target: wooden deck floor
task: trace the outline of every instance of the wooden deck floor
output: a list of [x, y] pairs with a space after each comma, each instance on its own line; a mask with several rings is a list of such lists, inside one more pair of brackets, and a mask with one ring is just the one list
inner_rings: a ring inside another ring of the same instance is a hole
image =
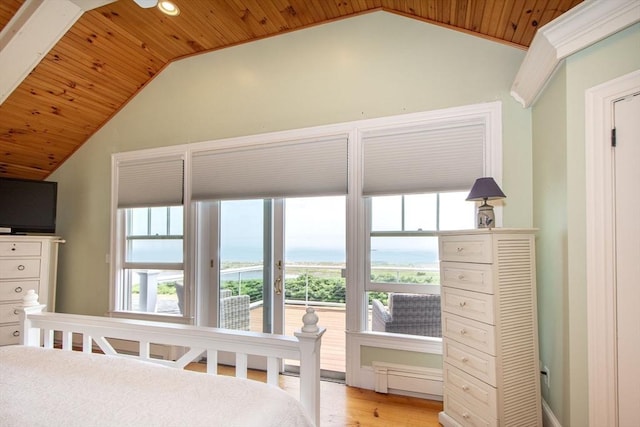
[[[339, 372], [345, 372], [345, 336], [346, 322], [345, 309], [341, 307], [314, 307], [319, 318], [319, 325], [327, 329], [322, 339], [321, 356], [321, 369]], [[293, 335], [294, 331], [302, 327], [302, 317], [305, 313], [306, 307], [293, 305], [285, 305], [285, 335]], [[262, 319], [262, 306], [251, 310], [251, 325], [250, 327], [252, 331], [261, 331]]]

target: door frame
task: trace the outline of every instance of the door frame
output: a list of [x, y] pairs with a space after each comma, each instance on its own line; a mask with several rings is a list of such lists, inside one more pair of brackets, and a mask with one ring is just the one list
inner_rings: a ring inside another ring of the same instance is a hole
[[586, 246], [587, 310], [589, 408], [589, 424], [594, 427], [603, 425], [616, 426], [618, 422], [617, 402], [616, 359], [616, 297], [614, 287], [606, 285], [615, 283], [615, 235], [613, 162], [614, 158], [610, 141], [613, 124], [613, 101], [640, 91], [640, 69], [633, 72], [586, 90], [585, 108], [586, 212]]

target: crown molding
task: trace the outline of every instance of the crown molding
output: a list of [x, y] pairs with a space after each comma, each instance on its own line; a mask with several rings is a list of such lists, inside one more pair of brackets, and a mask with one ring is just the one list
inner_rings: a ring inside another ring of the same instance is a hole
[[623, 29], [640, 21], [640, 0], [587, 0], [549, 23], [538, 30], [514, 80], [511, 90], [511, 95], [526, 108], [533, 105], [557, 67], [563, 59]]

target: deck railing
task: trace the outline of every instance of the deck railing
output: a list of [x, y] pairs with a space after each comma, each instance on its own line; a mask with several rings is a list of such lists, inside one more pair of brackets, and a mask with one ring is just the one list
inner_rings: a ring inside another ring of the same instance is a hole
[[[331, 265], [323, 264], [288, 264], [286, 268], [285, 287], [285, 303], [292, 305], [300, 304], [318, 306], [344, 306], [345, 301], [344, 296], [346, 292], [344, 286], [345, 266], [340, 264]], [[232, 289], [235, 295], [244, 294], [243, 285], [248, 281], [262, 278], [263, 267], [259, 264], [246, 266], [227, 268], [220, 271], [221, 283]], [[337, 297], [331, 295], [329, 300], [310, 297], [310, 286], [312, 277], [342, 279], [342, 294]], [[438, 271], [437, 267], [412, 267], [390, 266], [376, 266], [371, 269], [377, 272], [390, 272], [395, 279], [385, 280], [386, 283], [399, 282], [402, 274], [420, 272], [428, 273]], [[159, 314], [180, 314], [177, 302], [177, 295], [170, 298], [158, 297], [155, 312]], [[166, 282], [182, 283], [184, 275], [160, 271], [153, 275], [155, 284]], [[287, 290], [287, 284], [292, 288], [291, 281], [303, 276], [305, 282], [303, 295], [291, 295], [291, 289]], [[253, 295], [252, 308], [262, 305], [262, 297]], [[144, 311], [134, 297], [132, 311]]]

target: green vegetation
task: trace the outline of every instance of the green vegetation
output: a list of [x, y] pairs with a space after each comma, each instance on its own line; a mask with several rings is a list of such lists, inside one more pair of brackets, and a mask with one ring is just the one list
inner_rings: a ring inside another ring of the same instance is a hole
[[[175, 286], [176, 284], [175, 280], [170, 282], [162, 282], [158, 283], [157, 290], [157, 295], [176, 295], [176, 290]], [[132, 288], [132, 294], [139, 294], [139, 284], [135, 284]]]
[[[341, 277], [339, 268], [333, 270], [317, 269], [311, 267], [298, 270], [288, 270], [288, 274], [298, 274], [293, 278], [286, 278], [285, 283], [285, 298], [290, 300], [308, 301], [338, 303], [346, 303], [345, 279]], [[400, 272], [378, 271], [372, 270], [372, 281], [382, 283], [415, 283], [420, 284], [439, 283], [439, 272]], [[222, 282], [222, 288], [231, 290], [233, 295], [246, 294], [250, 296], [250, 301], [255, 302], [263, 300], [263, 279], [247, 279], [245, 280], [230, 280]], [[157, 295], [176, 295], [175, 281], [158, 283]], [[388, 292], [369, 292], [369, 300], [375, 298], [387, 304]], [[132, 293], [139, 294], [139, 285], [133, 285]]]
[[[292, 300], [323, 302], [345, 303], [346, 299], [345, 279], [334, 273], [328, 274], [325, 270], [313, 271], [309, 270], [295, 277], [285, 280], [285, 299]], [[411, 272], [400, 274], [385, 272], [378, 274], [372, 274], [372, 280], [376, 282], [389, 283], [412, 283], [423, 284], [439, 282], [439, 272]], [[222, 288], [231, 290], [234, 295], [249, 294], [251, 302], [262, 300], [263, 284], [262, 279], [248, 279], [240, 282], [233, 280], [222, 282]], [[376, 298], [387, 304], [387, 292], [370, 292], [369, 298]]]

